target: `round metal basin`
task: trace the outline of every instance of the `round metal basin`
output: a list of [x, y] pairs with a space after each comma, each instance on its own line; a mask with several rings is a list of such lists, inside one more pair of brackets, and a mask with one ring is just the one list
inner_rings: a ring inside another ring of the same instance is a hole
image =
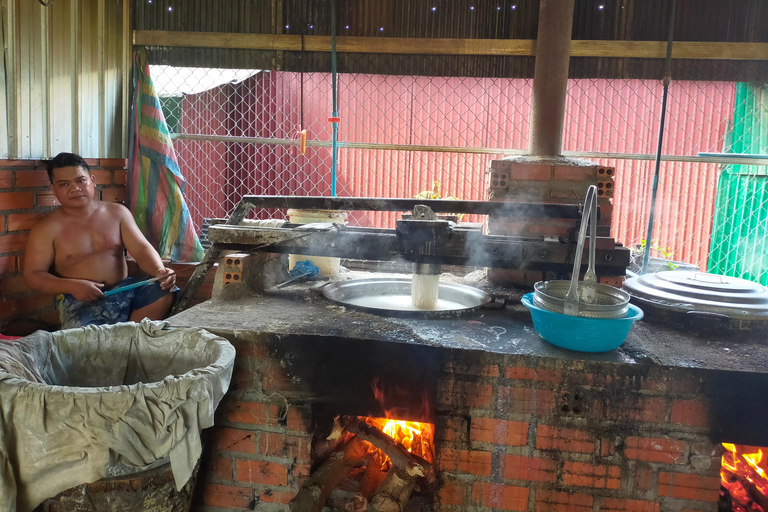
[[372, 313], [389, 316], [404, 317], [431, 318], [452, 317], [470, 313], [489, 302], [491, 298], [488, 294], [476, 288], [455, 283], [439, 282], [438, 301], [435, 309], [428, 310], [416, 309], [411, 302], [411, 278], [368, 278], [341, 282], [331, 283], [323, 288], [322, 292], [325, 297], [332, 301], [348, 307]]

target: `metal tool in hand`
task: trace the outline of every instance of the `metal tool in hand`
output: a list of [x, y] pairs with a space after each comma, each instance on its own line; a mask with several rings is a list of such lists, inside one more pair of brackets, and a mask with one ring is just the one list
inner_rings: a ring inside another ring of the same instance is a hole
[[166, 276], [160, 276], [162, 277], [157, 277], [135, 283], [121, 287], [112, 289], [104, 292], [103, 296], [108, 296], [116, 294], [132, 289], [139, 288], [157, 281]]

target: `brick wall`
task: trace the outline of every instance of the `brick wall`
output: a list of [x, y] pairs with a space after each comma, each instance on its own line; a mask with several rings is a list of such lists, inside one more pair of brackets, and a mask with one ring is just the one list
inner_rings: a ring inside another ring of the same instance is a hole
[[[654, 512], [716, 511], [719, 487], [720, 445], [709, 440], [707, 402], [702, 388], [703, 376], [695, 370], [527, 357], [442, 349], [443, 363], [436, 385], [436, 467], [438, 474], [435, 509], [443, 512], [507, 510], [514, 511]], [[219, 408], [215, 427], [206, 432], [209, 438], [199, 488], [202, 495], [199, 511], [218, 512], [237, 510], [288, 510], [287, 504], [309, 472], [312, 413], [310, 406], [287, 406], [283, 400], [306, 403], [311, 391], [302, 377], [286, 371], [274, 348], [261, 335], [230, 337], [237, 349], [235, 372], [229, 393]], [[324, 343], [324, 350], [333, 351], [334, 347]]]
[[[22, 276], [25, 244], [31, 227], [48, 212], [56, 208], [55, 199], [49, 187], [49, 182], [44, 162], [29, 160], [14, 161], [10, 160], [0, 160], [0, 332], [16, 335], [16, 329], [27, 330], [32, 326], [40, 326], [39, 321], [54, 326], [58, 325], [58, 316], [53, 306], [53, 296], [29, 290]], [[104, 201], [121, 202], [125, 200], [126, 161], [122, 159], [86, 159], [96, 179], [97, 188]]]

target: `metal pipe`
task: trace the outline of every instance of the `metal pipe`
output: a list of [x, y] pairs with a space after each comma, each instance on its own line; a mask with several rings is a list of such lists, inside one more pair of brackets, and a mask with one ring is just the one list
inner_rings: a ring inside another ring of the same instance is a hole
[[[361, 143], [346, 142], [337, 142], [337, 148], [388, 150], [422, 152], [447, 152], [465, 154], [527, 155], [527, 150], [518, 149], [462, 147], [400, 144]], [[723, 164], [764, 165], [768, 165], [768, 155], [755, 155], [724, 153], [697, 153], [697, 156], [677, 155], [661, 155], [661, 161]], [[270, 144], [280, 146], [296, 146], [296, 139], [241, 137], [193, 134], [172, 134], [172, 140], [179, 140], [213, 141], [235, 143]], [[562, 156], [572, 158], [603, 159], [611, 159], [637, 161], [650, 161], [656, 158], [655, 154], [577, 151], [563, 151]], [[306, 142], [307, 147], [332, 147], [332, 142], [315, 140]]]
[[538, 156], [552, 157], [561, 155], [570, 50], [575, 0], [542, 0], [540, 6], [536, 50], [536, 57], [534, 75], [529, 150], [530, 154]]
[[337, 176], [337, 162], [338, 140], [338, 117], [339, 117], [337, 105], [337, 73], [336, 50], [336, 4], [335, 0], [331, 0], [331, 50], [332, 72], [332, 101], [333, 105], [332, 120], [333, 118], [332, 127], [332, 173], [331, 194], [334, 198], [337, 194], [336, 188]]
[[672, 0], [670, 6], [667, 49], [666, 62], [666, 70], [663, 82], [663, 91], [657, 148], [655, 163], [655, 169], [652, 187], [652, 192], [646, 240], [643, 256], [643, 260], [640, 274], [645, 275], [649, 260], [652, 241], [653, 227], [660, 169], [661, 157], [668, 91], [671, 76], [672, 54], [676, 0]]

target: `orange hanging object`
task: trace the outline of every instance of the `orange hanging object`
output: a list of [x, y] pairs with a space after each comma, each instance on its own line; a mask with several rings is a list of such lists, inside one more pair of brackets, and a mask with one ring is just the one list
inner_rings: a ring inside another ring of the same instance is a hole
[[307, 130], [305, 129], [300, 131], [300, 155], [305, 155], [306, 148]]

